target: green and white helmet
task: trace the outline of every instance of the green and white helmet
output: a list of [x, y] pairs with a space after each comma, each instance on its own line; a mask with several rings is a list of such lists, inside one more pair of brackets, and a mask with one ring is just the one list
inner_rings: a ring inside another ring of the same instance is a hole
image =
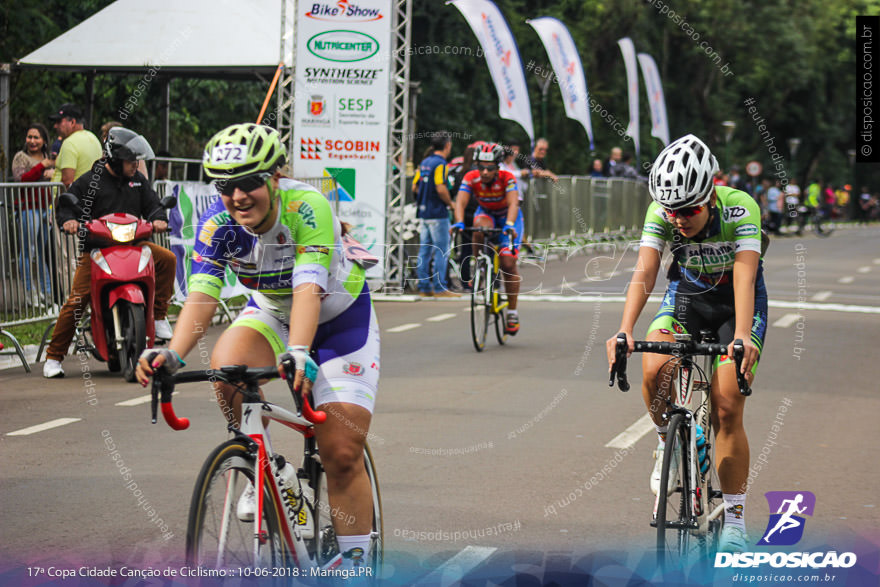
[[256, 173], [272, 173], [286, 161], [286, 148], [282, 145], [279, 132], [271, 127], [249, 123], [230, 125], [213, 136], [206, 145], [203, 157], [203, 166], [206, 176], [215, 179], [234, 179]]

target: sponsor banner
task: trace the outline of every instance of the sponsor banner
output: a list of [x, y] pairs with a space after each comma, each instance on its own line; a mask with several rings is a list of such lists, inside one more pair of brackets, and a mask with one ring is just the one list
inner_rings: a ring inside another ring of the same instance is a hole
[[[199, 182], [176, 182], [166, 181], [164, 195], [171, 195], [177, 197], [177, 206], [169, 212], [169, 226], [170, 248], [177, 258], [174, 299], [182, 303], [187, 297], [187, 282], [190, 275], [190, 262], [197, 236], [195, 232], [198, 226], [200, 216], [219, 196], [212, 185]], [[227, 299], [235, 296], [249, 293], [248, 289], [241, 285], [232, 269], [228, 267], [221, 293], [221, 299]], [[217, 227], [206, 224], [199, 237], [209, 239]]]
[[[391, 31], [391, 0], [344, 0], [297, 3], [297, 51], [293, 149], [290, 155], [294, 176], [333, 177], [337, 183], [337, 193], [327, 196], [338, 202], [337, 215], [352, 226], [352, 236], [377, 257], [384, 258], [385, 207], [388, 165], [388, 132], [390, 97]], [[384, 261], [368, 270], [368, 278], [382, 278]]]
[[629, 37], [625, 37], [618, 40], [618, 44], [621, 50], [624, 60], [625, 65], [627, 82], [630, 120], [625, 134], [632, 138], [636, 155], [640, 153], [639, 128], [638, 78], [638, 72], [636, 62], [636, 54], [634, 45], [632, 41]]
[[565, 107], [566, 114], [569, 118], [579, 121], [585, 129], [590, 145], [590, 150], [594, 149], [586, 80], [581, 61], [572, 37], [564, 24], [555, 18], [544, 17], [527, 21], [536, 31], [544, 45], [557, 78]]
[[524, 128], [530, 139], [534, 142], [534, 134], [530, 103], [522, 64], [516, 42], [503, 16], [495, 4], [488, 0], [454, 0], [449, 2], [459, 10], [467, 21], [481, 45], [499, 98], [499, 115], [503, 118], [517, 122]]
[[662, 141], [664, 146], [669, 143], [669, 132], [667, 114], [663, 90], [658, 68], [654, 60], [649, 54], [639, 53], [638, 58], [646, 88], [649, 104], [652, 126], [651, 134]]

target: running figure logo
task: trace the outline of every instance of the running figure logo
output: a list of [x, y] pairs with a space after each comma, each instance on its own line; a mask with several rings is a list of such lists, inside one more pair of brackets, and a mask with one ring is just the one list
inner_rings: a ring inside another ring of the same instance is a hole
[[771, 512], [776, 511], [770, 514], [768, 524], [763, 537], [757, 544], [759, 545], [788, 546], [796, 544], [803, 536], [805, 521], [804, 515], [812, 516], [814, 511], [816, 499], [814, 493], [807, 491], [775, 491], [765, 493]]

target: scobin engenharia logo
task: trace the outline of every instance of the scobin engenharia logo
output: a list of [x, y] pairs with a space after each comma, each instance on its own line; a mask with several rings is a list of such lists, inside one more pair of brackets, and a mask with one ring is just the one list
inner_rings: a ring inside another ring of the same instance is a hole
[[[806, 520], [803, 515], [813, 516], [817, 497], [810, 491], [772, 491], [765, 494], [771, 511], [766, 529], [757, 545], [762, 546], [791, 546], [800, 541], [803, 536]], [[775, 568], [850, 568], [856, 564], [857, 556], [851, 552], [838, 553], [834, 551], [827, 552], [752, 552], [730, 553], [722, 552], [716, 553], [714, 567], [754, 568], [766, 563]]]

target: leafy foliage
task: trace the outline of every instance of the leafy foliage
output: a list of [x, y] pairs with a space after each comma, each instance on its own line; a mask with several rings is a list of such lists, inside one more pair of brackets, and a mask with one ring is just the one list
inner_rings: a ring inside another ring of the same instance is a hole
[[[624, 65], [616, 40], [629, 35], [639, 52], [648, 52], [657, 61], [664, 87], [672, 137], [692, 132], [708, 140], [724, 162], [741, 164], [754, 158], [770, 168], [770, 153], [744, 101], [751, 98], [784, 160], [787, 174], [802, 180], [818, 174], [836, 182], [852, 181], [846, 150], [854, 148], [855, 106], [855, 15], [880, 13], [880, 0], [682, 0], [497, 0], [518, 42], [522, 61], [549, 70], [547, 54], [526, 19], [552, 15], [566, 23], [580, 52], [591, 97], [625, 128], [628, 118]], [[476, 39], [457, 9], [438, 0], [413, 0], [411, 79], [419, 84], [416, 133], [445, 129], [456, 133], [455, 152], [476, 139], [517, 140], [527, 149], [527, 136], [517, 124], [499, 118], [497, 97]], [[255, 117], [266, 91], [266, 83], [181, 78], [172, 80], [171, 152], [181, 156], [197, 156], [210, 133], [227, 124]], [[592, 114], [596, 151], [591, 153], [583, 128], [566, 117], [558, 89], [551, 83], [546, 94], [546, 128], [542, 117], [540, 78], [533, 73], [526, 73], [536, 133], [550, 138], [550, 167], [560, 173], [586, 173], [593, 157], [605, 158], [613, 146], [634, 150], [604, 119]], [[23, 56], [110, 4], [110, 0], [48, 1], [38, 5], [5, 3], [0, 21], [0, 61], [8, 62]], [[46, 115], [64, 101], [85, 102], [86, 76], [73, 73], [27, 70], [12, 74], [11, 148], [17, 149], [26, 124], [33, 120], [47, 122]], [[141, 82], [138, 76], [96, 75], [93, 130], [106, 120], [119, 119], [119, 109]], [[158, 145], [161, 134], [161, 83], [152, 82], [127, 123]], [[662, 145], [650, 136], [650, 119], [644, 87], [640, 83], [642, 162], [650, 161]], [[856, 183], [880, 182], [877, 166], [858, 166]], [[732, 139], [725, 149], [722, 120], [738, 123]], [[786, 140], [797, 136], [802, 141], [794, 163], [790, 159]], [[415, 140], [415, 160], [428, 145], [428, 138]]]

